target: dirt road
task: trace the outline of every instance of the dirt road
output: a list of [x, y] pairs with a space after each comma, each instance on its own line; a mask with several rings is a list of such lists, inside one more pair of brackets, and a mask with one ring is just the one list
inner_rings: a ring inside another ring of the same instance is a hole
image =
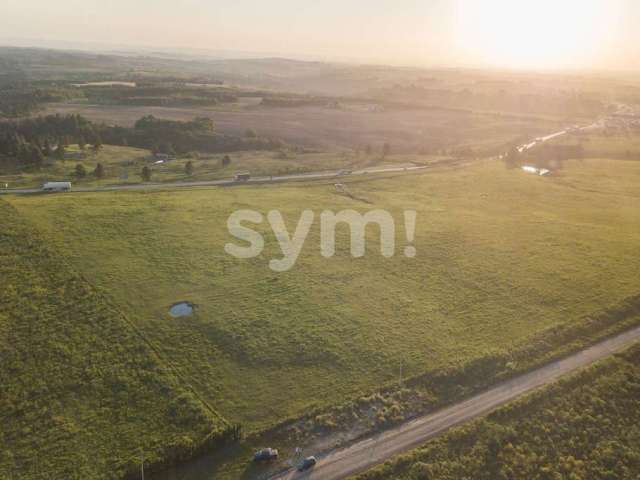
[[271, 478], [273, 480], [313, 479], [332, 480], [343, 479], [381, 463], [400, 453], [407, 451], [442, 433], [450, 428], [490, 412], [503, 404], [537, 388], [550, 383], [567, 374], [589, 365], [640, 340], [640, 326], [604, 341], [577, 353], [500, 384], [486, 391], [459, 403], [429, 415], [421, 417], [393, 429], [359, 442], [347, 448], [335, 451], [318, 459], [317, 465], [309, 472], [299, 472], [292, 470]]

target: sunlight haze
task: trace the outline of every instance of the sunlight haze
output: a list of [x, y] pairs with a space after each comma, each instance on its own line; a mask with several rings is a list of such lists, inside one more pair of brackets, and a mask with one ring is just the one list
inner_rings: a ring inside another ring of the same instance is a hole
[[167, 48], [235, 52], [258, 56], [278, 56], [426, 66], [488, 66], [514, 68], [554, 68], [634, 69], [640, 57], [633, 47], [640, 40], [634, 26], [638, 24], [640, 5], [630, 0], [613, 0], [513, 1], [501, 0], [365, 1], [305, 3], [283, 0], [264, 2], [253, 0], [224, 4], [202, 0], [126, 2], [122, 0], [107, 2], [64, 0], [55, 2], [10, 0], [4, 2], [0, 43], [21, 46], [88, 48]]

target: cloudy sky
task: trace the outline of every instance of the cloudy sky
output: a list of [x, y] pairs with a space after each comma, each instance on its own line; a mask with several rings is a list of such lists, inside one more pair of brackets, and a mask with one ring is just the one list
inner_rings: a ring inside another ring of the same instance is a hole
[[326, 0], [320, 2], [307, 0], [134, 0], [3, 0], [0, 43], [25, 46], [78, 47], [130, 47], [181, 48], [246, 52], [250, 54], [430, 66], [438, 65], [493, 66], [512, 68], [555, 68], [640, 69], [640, 2], [629, 0]]

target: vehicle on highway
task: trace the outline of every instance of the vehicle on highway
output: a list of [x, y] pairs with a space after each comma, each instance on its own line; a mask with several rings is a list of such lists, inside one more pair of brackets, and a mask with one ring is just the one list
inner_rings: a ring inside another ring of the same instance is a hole
[[269, 448], [265, 448], [258, 451], [254, 454], [253, 459], [254, 462], [268, 461], [272, 460], [277, 459], [279, 454], [277, 449]]
[[305, 458], [299, 466], [298, 469], [300, 472], [308, 470], [315, 466], [317, 462], [316, 458], [314, 456], [310, 456], [310, 457]]
[[352, 170], [340, 170], [338, 173], [339, 176], [351, 175], [352, 174]]
[[42, 191], [47, 192], [66, 192], [71, 191], [72, 186], [71, 182], [48, 182], [42, 185]]
[[251, 177], [250, 173], [244, 172], [246, 173], [239, 173], [235, 175], [234, 180], [237, 182], [243, 182], [248, 181]]

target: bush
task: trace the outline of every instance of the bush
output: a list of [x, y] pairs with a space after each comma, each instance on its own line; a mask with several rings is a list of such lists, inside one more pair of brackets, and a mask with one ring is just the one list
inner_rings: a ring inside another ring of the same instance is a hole
[[87, 173], [86, 169], [85, 169], [84, 165], [80, 164], [77, 164], [75, 168], [75, 176], [78, 178], [82, 178], [86, 177]]

